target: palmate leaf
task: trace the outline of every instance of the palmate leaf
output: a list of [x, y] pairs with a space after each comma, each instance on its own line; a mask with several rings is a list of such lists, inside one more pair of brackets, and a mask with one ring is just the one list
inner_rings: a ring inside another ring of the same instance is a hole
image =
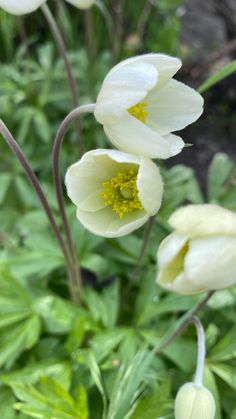
[[86, 389], [82, 386], [77, 386], [75, 399], [59, 384], [55, 381], [52, 380], [47, 377], [45, 377], [40, 380], [40, 384], [36, 387], [29, 385], [22, 385], [18, 384], [14, 386], [13, 390], [16, 396], [21, 401], [15, 404], [16, 409], [32, 417], [44, 419], [88, 419], [89, 415]]
[[11, 391], [9, 389], [5, 387], [1, 387], [0, 392], [0, 417], [3, 419], [29, 419], [27, 418], [29, 417], [22, 413], [23, 414], [17, 414], [17, 413], [14, 408], [15, 398]]
[[15, 359], [19, 357], [24, 350], [29, 349], [38, 341], [41, 328], [41, 322], [39, 316], [33, 312], [30, 297], [24, 289], [7, 271], [2, 269], [0, 272], [0, 366], [5, 365], [8, 367], [14, 363]]

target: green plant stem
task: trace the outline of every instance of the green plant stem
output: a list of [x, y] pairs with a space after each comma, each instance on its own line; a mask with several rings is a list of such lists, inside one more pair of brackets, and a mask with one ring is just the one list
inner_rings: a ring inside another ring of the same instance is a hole
[[114, 35], [114, 23], [112, 18], [106, 6], [102, 0], [96, 0], [95, 4], [99, 9], [105, 20], [107, 27], [109, 37], [112, 47], [115, 40]]
[[198, 344], [198, 354], [196, 371], [195, 376], [195, 381], [194, 379], [195, 384], [199, 386], [202, 385], [204, 369], [205, 361], [206, 348], [205, 341], [205, 334], [203, 326], [200, 320], [195, 316], [194, 315], [191, 319], [190, 317], [189, 323], [193, 323], [195, 327], [197, 332]]
[[[46, 3], [41, 6], [41, 9], [46, 19], [51, 30], [53, 36], [61, 55], [63, 60], [67, 78], [69, 87], [71, 92], [73, 109], [79, 107], [79, 98], [77, 90], [76, 82], [74, 77], [71, 65], [68, 58], [66, 45], [61, 32], [49, 8]], [[82, 130], [79, 122], [77, 120], [77, 139], [79, 152], [79, 156], [83, 154], [84, 146]]]
[[164, 343], [163, 341], [154, 349], [155, 355], [159, 355], [171, 344], [181, 335], [188, 325], [191, 318], [196, 314], [204, 307], [215, 292], [216, 291], [209, 291], [196, 305], [183, 316], [182, 317], [179, 321], [178, 327], [176, 328], [172, 331], [167, 332], [167, 336], [164, 339]]
[[9, 147], [17, 158], [21, 164], [29, 180], [38, 196], [39, 199], [46, 214], [50, 224], [53, 232], [59, 244], [63, 254], [69, 271], [71, 267], [71, 260], [64, 242], [60, 232], [55, 221], [53, 214], [43, 191], [40, 184], [29, 163], [27, 159], [19, 146], [6, 126], [2, 120], [0, 120], [0, 132]]
[[93, 104], [78, 107], [70, 112], [62, 122], [57, 132], [54, 142], [53, 146], [52, 159], [52, 166], [53, 180], [58, 204], [58, 208], [60, 213], [63, 226], [67, 242], [68, 250], [72, 258], [74, 276], [77, 287], [80, 293], [81, 285], [81, 276], [80, 272], [79, 263], [77, 259], [74, 247], [66, 214], [64, 203], [63, 191], [60, 176], [60, 155], [62, 143], [66, 132], [69, 127], [74, 120], [78, 118], [81, 114], [86, 113], [90, 113], [94, 111], [95, 105]]
[[153, 227], [155, 223], [155, 216], [151, 216], [149, 220], [145, 231], [142, 244], [135, 268], [133, 274], [133, 278], [134, 280], [139, 276], [142, 265], [143, 259], [145, 255], [146, 250], [148, 245], [149, 240]]

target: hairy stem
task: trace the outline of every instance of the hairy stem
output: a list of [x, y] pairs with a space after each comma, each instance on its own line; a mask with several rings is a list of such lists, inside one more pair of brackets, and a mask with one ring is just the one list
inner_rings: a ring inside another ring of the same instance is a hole
[[62, 143], [66, 132], [72, 122], [80, 116], [80, 114], [93, 112], [96, 105], [93, 104], [81, 106], [77, 108], [70, 112], [62, 122], [57, 132], [54, 142], [53, 146], [52, 159], [52, 164], [53, 180], [58, 204], [58, 208], [60, 213], [62, 222], [66, 237], [69, 254], [70, 254], [72, 258], [74, 278], [76, 288], [80, 291], [81, 285], [81, 279], [79, 265], [76, 255], [74, 247], [66, 214], [64, 202], [63, 191], [60, 176], [60, 155]]
[[216, 291], [209, 291], [201, 300], [180, 319], [178, 323], [178, 327], [173, 330], [174, 331], [167, 332], [167, 335], [165, 339], [164, 337], [164, 342], [162, 341], [155, 349], [155, 354], [158, 355], [160, 354], [171, 344], [181, 335], [188, 325], [191, 318], [196, 314], [204, 307], [215, 292]]
[[[52, 33], [63, 60], [67, 78], [71, 93], [72, 98], [72, 102], [73, 108], [79, 107], [79, 101], [76, 83], [73, 73], [71, 65], [68, 58], [67, 51], [64, 39], [55, 19], [54, 18], [49, 8], [45, 2], [41, 7], [43, 13], [47, 21]], [[82, 131], [79, 121], [77, 121], [77, 139], [79, 152], [79, 156], [83, 154], [84, 146]]]
[[205, 335], [203, 326], [200, 320], [195, 316], [194, 315], [191, 319], [190, 317], [189, 323], [193, 323], [195, 326], [197, 332], [198, 342], [198, 354], [196, 371], [195, 376], [195, 381], [194, 381], [196, 385], [202, 385], [204, 368], [205, 362], [205, 356], [206, 352], [205, 343]]
[[65, 259], [68, 270], [70, 272], [71, 264], [71, 260], [64, 242], [61, 235], [54, 218], [53, 214], [43, 191], [40, 184], [29, 163], [19, 146], [6, 126], [1, 119], [0, 121], [0, 132], [9, 147], [17, 158], [21, 164], [39, 199], [46, 214], [55, 236], [59, 244]]

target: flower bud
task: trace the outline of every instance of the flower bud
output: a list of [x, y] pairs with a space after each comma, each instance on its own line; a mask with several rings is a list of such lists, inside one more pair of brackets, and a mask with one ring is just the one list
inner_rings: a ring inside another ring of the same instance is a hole
[[215, 415], [215, 402], [213, 397], [210, 391], [206, 388], [202, 386], [191, 383], [185, 383], [180, 389], [177, 394], [175, 402], [175, 419], [214, 419]]

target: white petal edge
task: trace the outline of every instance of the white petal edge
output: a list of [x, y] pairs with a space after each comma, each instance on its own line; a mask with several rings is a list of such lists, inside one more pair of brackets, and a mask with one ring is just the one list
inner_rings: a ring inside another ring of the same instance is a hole
[[161, 136], [156, 132], [152, 130], [146, 125], [142, 123], [137, 119], [127, 113], [121, 117], [118, 123], [111, 125], [104, 125], [104, 130], [111, 143], [116, 147], [126, 152], [151, 158], [158, 158], [165, 159], [173, 156], [173, 151], [172, 147], [176, 148], [175, 140], [172, 136], [172, 143], [168, 141], [168, 136], [164, 137]]
[[160, 87], [165, 85], [174, 75], [178, 71], [182, 65], [181, 59], [164, 54], [154, 53], [149, 53], [129, 58], [119, 63], [111, 69], [107, 76], [118, 71], [123, 67], [127, 65], [141, 62], [150, 64], [154, 66], [158, 72], [158, 86]]
[[127, 214], [121, 219], [118, 218], [116, 214], [112, 211], [110, 207], [107, 207], [95, 213], [84, 211], [77, 209], [77, 217], [80, 222], [92, 233], [101, 236], [105, 237], [110, 238], [120, 237], [128, 234], [141, 227], [148, 219], [150, 216], [143, 211], [135, 211], [131, 214]]
[[163, 182], [160, 173], [159, 169], [153, 161], [145, 157], [141, 158], [140, 167], [138, 172], [137, 181], [138, 194], [143, 207], [149, 215], [155, 215], [161, 206], [163, 194]]
[[40, 7], [47, 0], [0, 0], [0, 8], [1, 8], [7, 12], [14, 15], [22, 15], [30, 13], [34, 11]]
[[158, 73], [153, 65], [141, 62], [135, 63], [121, 67], [119, 71], [115, 72], [109, 72], [103, 83], [96, 102], [94, 114], [97, 121], [103, 124], [108, 124], [115, 123], [127, 109], [143, 100], [149, 91], [157, 84], [158, 77]]
[[81, 9], [87, 9], [91, 7], [95, 2], [95, 0], [65, 0], [69, 3]]
[[190, 241], [188, 251], [185, 257], [184, 266], [184, 270], [186, 275], [193, 286], [204, 287], [210, 290], [220, 289], [228, 287], [236, 283], [236, 237], [231, 237], [223, 235], [224, 236], [217, 236], [194, 239]]
[[150, 92], [145, 100], [148, 104], [147, 113], [148, 111], [147, 123], [151, 128], [157, 131], [162, 135], [165, 135], [171, 132], [181, 130], [198, 119], [203, 111], [203, 104], [204, 102], [202, 97], [198, 92], [182, 83], [175, 80], [171, 80], [161, 89], [155, 88]]
[[213, 234], [236, 235], [236, 214], [229, 210], [214, 204], [200, 204], [198, 205], [189, 205], [180, 208], [174, 212], [171, 216], [168, 221], [171, 227], [175, 229], [182, 234], [185, 234], [194, 237], [209, 235]]

